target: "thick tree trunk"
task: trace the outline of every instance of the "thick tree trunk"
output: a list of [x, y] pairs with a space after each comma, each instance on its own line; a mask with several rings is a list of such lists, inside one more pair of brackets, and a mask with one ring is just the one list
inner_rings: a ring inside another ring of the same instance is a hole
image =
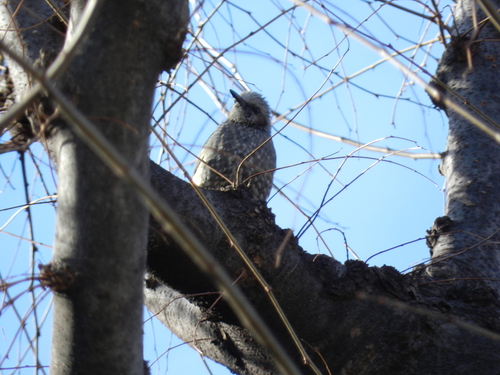
[[[59, 117], [42, 129], [42, 136], [58, 172], [58, 207], [53, 259], [50, 264], [42, 267], [41, 276], [54, 292], [51, 374], [144, 374], [142, 342], [143, 281], [145, 271], [148, 213], [132, 188], [113, 173], [74, 133], [71, 124], [67, 124]], [[131, 168], [135, 168], [148, 179], [148, 145], [151, 108], [158, 75], [164, 70], [173, 68], [180, 57], [188, 19], [187, 1], [149, 1], [121, 0], [103, 2], [91, 31], [79, 44], [79, 50], [67, 70], [58, 81], [58, 85], [83, 114], [95, 124], [101, 132], [128, 161]], [[49, 46], [52, 55], [58, 54], [61, 43], [30, 42], [21, 31], [28, 30], [27, 37], [34, 32], [25, 25], [41, 23], [51, 12], [39, 13], [37, 8], [25, 9], [45, 2], [9, 2], [4, 9], [4, 26], [11, 21], [10, 15], [15, 14], [28, 17], [12, 19], [20, 33], [8, 33], [9, 43], [30, 62], [38, 58], [41, 47]], [[73, 0], [66, 43], [71, 40], [86, 3], [81, 0]], [[16, 100], [21, 101], [26, 90], [26, 73], [9, 60], [16, 89]], [[47, 113], [37, 112], [35, 118], [43, 119], [54, 103], [44, 100], [36, 108]], [[46, 24], [36, 32], [48, 34], [52, 29]], [[48, 35], [57, 42], [62, 40], [61, 35]], [[13, 12], [19, 5], [21, 12]]]
[[[57, 294], [54, 303], [53, 347], [51, 361], [51, 374], [138, 374], [144, 371], [142, 343], [142, 287], [145, 268], [145, 250], [148, 216], [145, 208], [129, 185], [113, 174], [107, 166], [63, 124], [59, 124], [49, 138], [49, 147], [53, 159], [57, 161], [59, 182], [56, 233], [53, 263], [59, 268], [70, 266], [77, 277], [73, 287], [63, 294]], [[125, 1], [105, 1], [92, 31], [62, 81], [68, 95], [81, 111], [97, 125], [101, 131], [129, 161], [129, 165], [147, 176], [149, 124], [156, 79], [163, 69], [172, 67], [169, 55], [162, 54], [167, 43], [165, 25], [178, 10], [177, 20], [186, 20], [184, 7], [168, 7], [161, 1], [140, 2], [129, 0]], [[78, 23], [82, 3], [73, 1], [71, 11], [71, 22]], [[169, 35], [177, 35], [179, 23], [174, 21]], [[170, 54], [180, 56], [178, 50], [171, 48]], [[177, 48], [183, 43], [180, 38]]]
[[[445, 108], [450, 121], [448, 142], [441, 169], [447, 180], [447, 193], [446, 218], [438, 220], [434, 228], [437, 234], [441, 233], [432, 249], [433, 265], [429, 270], [430, 275], [445, 278], [467, 278], [500, 279], [500, 158], [495, 156], [500, 154], [500, 145], [451, 109]], [[498, 64], [500, 56], [499, 32], [490, 21], [482, 22], [486, 17], [474, 0], [458, 1], [456, 8], [454, 34], [439, 65], [437, 77], [440, 81], [448, 86], [451, 91], [444, 93], [459, 104], [470, 109], [475, 107], [495, 123], [490, 126], [500, 133], [500, 77]], [[490, 286], [500, 293], [500, 281], [493, 281]], [[478, 25], [474, 26], [472, 12], [477, 12]], [[464, 284], [471, 285], [470, 281], [461, 282], [455, 281], [458, 286]], [[494, 1], [498, 8], [500, 2]]]

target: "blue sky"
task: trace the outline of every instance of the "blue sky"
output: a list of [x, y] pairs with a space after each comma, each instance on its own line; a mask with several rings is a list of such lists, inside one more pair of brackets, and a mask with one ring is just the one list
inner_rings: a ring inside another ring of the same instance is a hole
[[[197, 105], [180, 100], [158, 123], [180, 144], [196, 154], [218, 123], [224, 120], [224, 111], [233, 105], [228, 89], [243, 90], [242, 81], [250, 89], [265, 96], [273, 110], [281, 114], [300, 106], [316, 93], [332, 88], [320, 98], [313, 100], [300, 111], [291, 111], [295, 121], [308, 128], [365, 143], [380, 140], [374, 145], [398, 150], [416, 147], [415, 153], [442, 152], [445, 148], [447, 122], [444, 114], [433, 108], [425, 92], [387, 62], [376, 64], [382, 58], [332, 26], [327, 25], [300, 8], [287, 12], [263, 30], [259, 27], [279, 15], [279, 9], [290, 9], [292, 2], [259, 0], [251, 4], [223, 3], [216, 14], [204, 27], [199, 37], [213, 48], [212, 55], [223, 51], [251, 32], [256, 33], [224, 54], [228, 64], [215, 65], [199, 79], [211, 57], [199, 47], [191, 50], [176, 76], [174, 89], [180, 92], [192, 85], [187, 98]], [[444, 210], [443, 178], [438, 173], [439, 160], [416, 160], [361, 150], [351, 155], [355, 147], [308, 133], [281, 122], [273, 124], [273, 132], [283, 129], [274, 138], [280, 168], [275, 175], [275, 183], [288, 198], [276, 194], [269, 202], [279, 226], [299, 231], [307, 221], [294, 205], [311, 215], [319, 206], [324, 196], [328, 201], [315, 222], [316, 231], [310, 228], [300, 237], [300, 244], [310, 253], [329, 253], [341, 262], [347, 258], [344, 239], [362, 260], [393, 247], [397, 248], [370, 259], [369, 265], [391, 265], [402, 271], [429, 257], [425, 241], [398, 246], [425, 237], [425, 231]], [[431, 78], [414, 64], [432, 73], [443, 48], [439, 42], [425, 44], [438, 36], [438, 28], [423, 19], [389, 6], [357, 0], [326, 3], [336, 21], [342, 20], [395, 49], [409, 49], [403, 54], [415, 63], [399, 58], [427, 82]], [[160, 357], [152, 367], [152, 374], [208, 374], [198, 353], [184, 345], [153, 319], [145, 324], [145, 358], [151, 362]], [[1, 276], [23, 278], [30, 273], [30, 245], [10, 234], [28, 237], [26, 213], [22, 211], [0, 234], [2, 257], [0, 268]], [[5, 154], [0, 156], [0, 210], [26, 203], [18, 154]], [[32, 147], [48, 190], [43, 188], [32, 162], [27, 161], [30, 201], [56, 192], [56, 178], [40, 145]], [[47, 246], [52, 245], [55, 208], [50, 204], [41, 204], [32, 208], [35, 240]], [[19, 323], [11, 307], [0, 318], [0, 356], [9, 347]], [[152, 139], [151, 158], [181, 177], [176, 167], [160, 149], [158, 140]], [[169, 104], [179, 96], [169, 91], [162, 100], [160, 86], [154, 116], [158, 121]], [[11, 360], [1, 366], [13, 365], [26, 348], [26, 339], [17, 339], [11, 351]], [[195, 158], [168, 139], [176, 154], [191, 172]], [[47, 364], [50, 335], [50, 315], [43, 326], [43, 363]], [[47, 263], [51, 257], [51, 248], [39, 245], [35, 263]], [[22, 316], [31, 304], [27, 293], [15, 303]], [[217, 3], [206, 1], [198, 12], [203, 21]], [[17, 209], [0, 211], [0, 227], [6, 223]], [[243, 81], [231, 79], [224, 69], [232, 70], [229, 63], [234, 64]], [[400, 5], [424, 12], [417, 2], [399, 1]], [[49, 293], [40, 306], [38, 318], [42, 317], [50, 299]], [[29, 284], [23, 283], [10, 290], [12, 295], [23, 292]], [[215, 374], [229, 373], [224, 368], [211, 364]], [[196, 31], [199, 23], [194, 16], [191, 27]], [[194, 38], [188, 34], [186, 48]], [[22, 363], [31, 364], [32, 354]], [[320, 242], [319, 232], [329, 249]], [[241, 11], [242, 6], [250, 7], [249, 12]], [[18, 373], [33, 373], [32, 368]], [[31, 314], [27, 323], [34, 323]], [[315, 161], [328, 156], [329, 160]]]

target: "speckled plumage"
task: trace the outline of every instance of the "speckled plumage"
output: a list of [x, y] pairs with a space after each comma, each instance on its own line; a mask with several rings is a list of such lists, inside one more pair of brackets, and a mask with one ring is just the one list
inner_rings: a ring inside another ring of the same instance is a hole
[[[272, 187], [274, 170], [276, 166], [276, 155], [273, 143], [270, 137], [270, 109], [266, 101], [260, 94], [253, 92], [243, 92], [240, 96], [231, 90], [235, 103], [230, 112], [226, 121], [220, 124], [204, 145], [198, 157], [199, 158], [192, 181], [199, 187], [217, 190], [226, 190], [231, 187], [247, 189], [255, 200], [266, 200], [270, 193]], [[240, 168], [238, 181], [236, 181], [236, 173], [239, 166], [246, 157], [255, 151], [249, 158], [244, 161]], [[212, 170], [215, 170], [227, 178], [231, 183], [220, 176]]]

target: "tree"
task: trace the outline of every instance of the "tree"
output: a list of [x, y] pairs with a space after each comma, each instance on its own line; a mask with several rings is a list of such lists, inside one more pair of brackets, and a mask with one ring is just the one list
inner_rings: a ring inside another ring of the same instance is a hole
[[[497, 75], [498, 2], [462, 0], [453, 9], [453, 25], [443, 19], [444, 10], [434, 1], [423, 9], [441, 30], [439, 39], [446, 47], [432, 82], [426, 89], [433, 101], [449, 118], [448, 141], [440, 169], [446, 178], [446, 208], [427, 234], [432, 259], [405, 274], [389, 266], [373, 267], [355, 259], [342, 263], [330, 256], [305, 252], [291, 232], [276, 226], [274, 214], [264, 205], [231, 192], [203, 191], [206, 202], [184, 181], [151, 162], [150, 181], [179, 219], [172, 219], [159, 201], [148, 207], [155, 218], [150, 221], [147, 256], [146, 307], [178, 336], [237, 374], [293, 373], [398, 374], [492, 374], [498, 372], [499, 321], [497, 244], [498, 240], [497, 161], [493, 156], [500, 147], [495, 104], [499, 85]], [[14, 20], [14, 32], [8, 32], [3, 46], [14, 89], [12, 99], [15, 104], [25, 103], [25, 117], [18, 110], [10, 149], [25, 150], [34, 136], [43, 141], [58, 172], [58, 215], [54, 260], [41, 267], [40, 279], [55, 292], [52, 365], [51, 373], [137, 373], [142, 370], [140, 308], [147, 215], [137, 196], [150, 203], [152, 196], [124, 163], [146, 175], [146, 144], [155, 80], [162, 69], [173, 69], [181, 58], [179, 51], [188, 17], [185, 2], [103, 2], [87, 21], [82, 2], [72, 1], [65, 47], [68, 54], [53, 61], [63, 44], [65, 10], [59, 11], [48, 23], [53, 8], [36, 9], [40, 2], [9, 2], [10, 12], [3, 15], [4, 30]], [[336, 21], [334, 6], [316, 8], [302, 4], [285, 9], [275, 17], [304, 10], [345, 32], [346, 39], [358, 39], [383, 53], [398, 53], [411, 66], [403, 71], [410, 80], [422, 80], [415, 72], [415, 56], [409, 57], [365, 31], [361, 22], [352, 28], [346, 20]], [[259, 315], [253, 315], [235, 301], [216, 266], [222, 265]], [[87, 146], [78, 137], [97, 138], [77, 114], [84, 113], [126, 159], [120, 159], [108, 144]], [[229, 48], [216, 53], [200, 36], [204, 22], [187, 50], [195, 54], [195, 46], [204, 46], [213, 59], [205, 71], [222, 60]], [[28, 75], [33, 83], [40, 81], [48, 95], [26, 100]], [[330, 196], [327, 189], [317, 212], [309, 215], [306, 227], [311, 228]], [[391, 6], [406, 14], [416, 14], [414, 9], [395, 2], [381, 2], [384, 9]], [[177, 69], [161, 89], [175, 93]], [[284, 123], [300, 127], [292, 113], [283, 115]], [[251, 270], [236, 249], [239, 244], [255, 269]], [[87, 22], [93, 27], [78, 40], [79, 28]], [[324, 70], [318, 60], [300, 57], [320, 71]], [[272, 36], [271, 21], [257, 27]], [[226, 233], [209, 208], [213, 207], [227, 229]], [[265, 347], [256, 337], [267, 340], [279, 341]], [[94, 152], [112, 166], [114, 176]], [[308, 161], [322, 166], [327, 157]], [[216, 275], [199, 272], [199, 264]], [[345, 74], [345, 84], [357, 84]], [[319, 93], [305, 103], [318, 102]], [[21, 54], [27, 66], [14, 59]], [[328, 81], [337, 65], [325, 74]], [[71, 54], [71, 41], [79, 48]], [[45, 77], [39, 72], [50, 65]], [[220, 77], [210, 76], [214, 86]], [[426, 77], [425, 67], [416, 69]], [[211, 256], [203, 258], [203, 247]], [[259, 328], [258, 318], [267, 326]], [[414, 50], [422, 50], [423, 41]], [[72, 111], [72, 103], [81, 112]]]

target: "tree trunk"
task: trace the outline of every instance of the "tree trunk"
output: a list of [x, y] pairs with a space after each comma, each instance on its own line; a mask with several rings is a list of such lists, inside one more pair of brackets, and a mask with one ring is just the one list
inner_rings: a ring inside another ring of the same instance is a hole
[[[446, 219], [437, 225], [437, 232], [441, 234], [432, 250], [433, 256], [433, 266], [429, 270], [430, 275], [445, 278], [469, 278], [498, 279], [500, 267], [499, 235], [500, 225], [500, 159], [492, 156], [500, 153], [500, 145], [462, 117], [449, 109], [445, 108], [450, 121], [447, 148], [441, 168], [447, 180], [447, 196], [446, 215], [450, 220]], [[461, 105], [471, 109], [475, 108], [492, 120], [491, 127], [499, 131], [500, 117], [500, 77], [497, 64], [500, 54], [500, 46], [495, 42], [500, 35], [491, 22], [486, 22], [475, 27], [473, 23], [472, 13], [480, 9], [474, 0], [457, 2], [455, 17], [455, 32], [440, 62], [436, 77], [449, 88], [448, 95]], [[498, 293], [500, 289], [500, 283], [494, 280], [490, 285]], [[482, 22], [485, 17], [484, 13], [479, 11], [477, 20]], [[470, 281], [454, 283], [458, 285], [471, 285]]]
[[[148, 219], [148, 213], [132, 188], [113, 173], [73, 132], [72, 127], [57, 116], [51, 123], [38, 126], [58, 173], [58, 206], [53, 261], [41, 268], [41, 277], [54, 291], [51, 374], [144, 374], [142, 341], [143, 329], [143, 284], [145, 268]], [[79, 44], [79, 50], [67, 70], [58, 81], [58, 85], [85, 116], [93, 122], [102, 133], [144, 178], [148, 178], [148, 155], [149, 125], [155, 86], [160, 73], [175, 66], [179, 58], [188, 20], [187, 3], [183, 1], [121, 1], [103, 1], [91, 31]], [[62, 35], [46, 35], [54, 31], [46, 22], [35, 34], [31, 28], [25, 35], [42, 34], [55, 40], [51, 45], [42, 38], [39, 44], [23, 38], [24, 34], [8, 33], [9, 43], [16, 51], [23, 51], [28, 62], [38, 59], [41, 47], [49, 46], [52, 58], [59, 50]], [[27, 25], [40, 23], [40, 17], [50, 15], [53, 11], [38, 12], [40, 1], [11, 2], [4, 9], [4, 25], [10, 21], [9, 15], [15, 14], [20, 18], [14, 18], [17, 28], [24, 31]], [[66, 44], [71, 40], [86, 3], [80, 0], [72, 0]], [[23, 100], [27, 75], [10, 59], [18, 101]], [[37, 107], [35, 119], [47, 118], [58, 105], [43, 99]], [[45, 59], [40, 65], [46, 65], [52, 61]], [[21, 12], [15, 12], [19, 5]]]

